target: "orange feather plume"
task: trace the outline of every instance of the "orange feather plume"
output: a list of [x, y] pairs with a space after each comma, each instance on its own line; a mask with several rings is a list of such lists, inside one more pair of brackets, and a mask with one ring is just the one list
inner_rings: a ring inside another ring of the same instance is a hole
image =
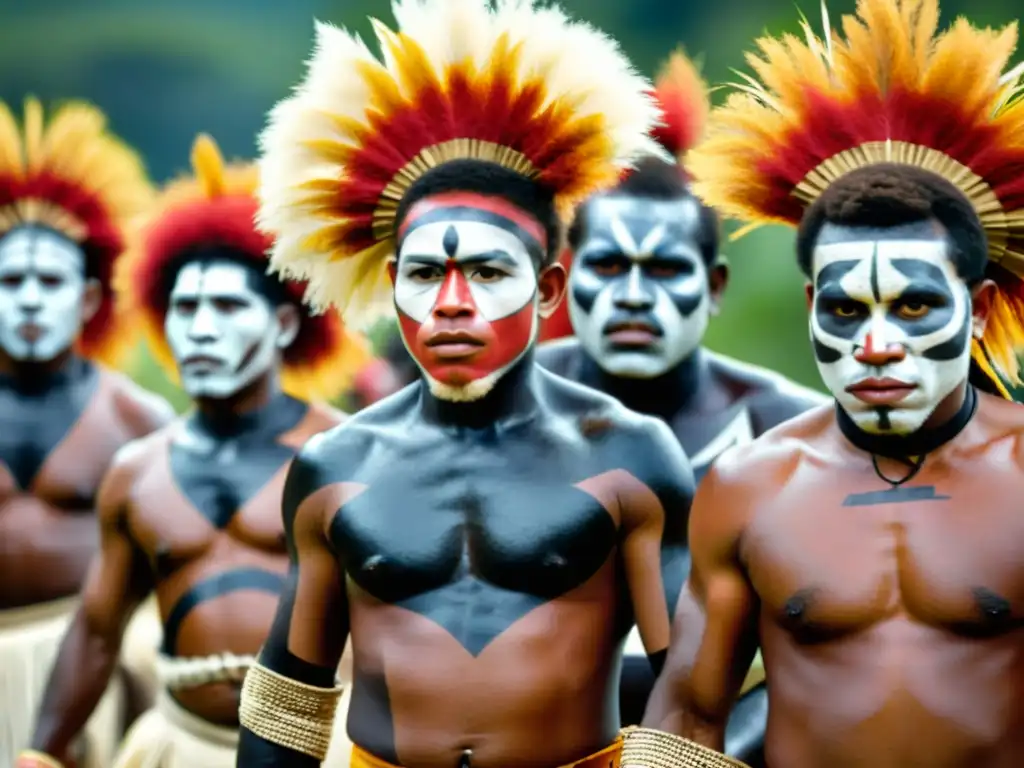
[[[222, 246], [252, 259], [255, 264], [265, 268], [273, 239], [255, 228], [257, 204], [255, 193], [260, 179], [254, 163], [225, 163], [216, 142], [204, 133], [195, 140], [191, 156], [193, 174], [168, 183], [143, 224], [135, 233], [130, 248], [118, 266], [115, 285], [124, 313], [139, 319], [153, 355], [169, 377], [178, 380], [175, 362], [164, 332], [164, 321], [169, 302], [168, 274], [182, 255], [199, 246]], [[336, 312], [313, 316], [303, 311], [298, 336], [282, 355], [282, 388], [290, 395], [306, 400], [331, 399], [344, 392], [360, 369], [371, 359], [368, 343], [361, 335], [347, 330]], [[287, 292], [300, 307], [306, 285], [286, 280]]]
[[139, 155], [107, 130], [105, 117], [94, 105], [72, 101], [54, 112], [47, 123], [40, 101], [30, 98], [25, 101], [23, 130], [8, 106], [0, 101], [0, 236], [21, 225], [34, 224], [55, 230], [79, 245], [86, 255], [88, 273], [99, 281], [101, 293], [100, 307], [84, 326], [74, 348], [79, 355], [117, 368], [137, 338], [118, 316], [112, 281], [114, 269], [126, 246], [127, 233], [133, 222], [150, 204], [154, 193]]
[[655, 82], [654, 95], [662, 111], [662, 124], [655, 127], [652, 132], [660, 144], [682, 165], [688, 152], [702, 140], [706, 128], [710, 107], [709, 91], [706, 83], [701, 76], [695, 63], [680, 50], [672, 54], [662, 68]]
[[749, 221], [754, 226], [769, 223], [798, 224], [806, 208], [835, 180], [858, 167], [884, 162], [913, 165], [937, 173], [953, 183], [971, 201], [988, 235], [991, 272], [1001, 290], [983, 339], [974, 343], [973, 358], [1009, 396], [989, 362], [1015, 387], [1023, 382], [1016, 351], [1024, 342], [1024, 133], [1023, 65], [1007, 69], [1017, 42], [1016, 24], [997, 30], [975, 28], [962, 18], [940, 34], [938, 0], [858, 0], [856, 16], [843, 16], [841, 36], [831, 30], [823, 3], [824, 37], [817, 37], [803, 20], [804, 40], [792, 35], [757, 40], [759, 54], [746, 55], [756, 77], [745, 75], [723, 106], [711, 113], [707, 139], [690, 153], [689, 166], [695, 177], [695, 192], [724, 214]]
[[612, 40], [586, 24], [569, 20], [557, 7], [538, 8], [533, 0], [396, 0], [393, 4], [397, 32], [374, 20], [373, 27], [384, 58], [378, 61], [359, 37], [325, 24], [317, 25], [317, 45], [306, 76], [293, 95], [275, 106], [262, 140], [260, 224], [276, 236], [272, 268], [310, 281], [309, 303], [318, 308], [335, 305], [347, 318], [366, 325], [393, 307], [386, 265], [395, 248], [394, 230], [397, 208], [413, 182], [449, 160], [474, 159], [496, 163], [551, 190], [560, 213], [567, 218], [575, 204], [602, 187], [614, 184], [631, 159], [646, 151], [663, 154], [647, 133], [658, 120], [649, 82], [637, 74]]

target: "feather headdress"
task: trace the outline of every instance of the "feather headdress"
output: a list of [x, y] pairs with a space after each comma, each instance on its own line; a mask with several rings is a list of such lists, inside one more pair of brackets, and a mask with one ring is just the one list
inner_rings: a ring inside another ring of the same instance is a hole
[[652, 133], [656, 139], [681, 165], [685, 164], [687, 154], [703, 138], [710, 110], [709, 90], [696, 65], [681, 49], [670, 56], [663, 66], [655, 82], [654, 95], [662, 111], [662, 124], [655, 127]]
[[[191, 250], [205, 246], [220, 246], [250, 258], [263, 270], [273, 239], [255, 228], [257, 173], [255, 164], [225, 163], [213, 138], [200, 134], [193, 144], [191, 162], [194, 176], [185, 176], [167, 185], [141, 228], [137, 230], [129, 251], [119, 265], [116, 280], [116, 290], [125, 312], [139, 319], [155, 358], [170, 377], [177, 380], [176, 365], [163, 329], [175, 267]], [[336, 313], [313, 316], [303, 310], [298, 336], [283, 353], [282, 388], [289, 394], [304, 400], [330, 399], [342, 393], [370, 357], [368, 345], [362, 336], [347, 330]], [[286, 280], [285, 291], [301, 306], [305, 285]]]
[[760, 55], [746, 56], [757, 77], [746, 76], [722, 108], [712, 112], [708, 137], [689, 159], [698, 195], [725, 214], [757, 224], [771, 223], [798, 224], [805, 210], [827, 187], [849, 171], [877, 163], [907, 164], [935, 172], [956, 186], [972, 204], [989, 236], [990, 273], [1001, 288], [983, 339], [972, 347], [973, 360], [1005, 391], [991, 367], [990, 360], [1014, 386], [1022, 382], [1015, 350], [1024, 340], [1024, 162], [1024, 102], [1021, 98], [1023, 66], [1006, 71], [1018, 39], [1015, 24], [998, 31], [974, 28], [963, 18], [938, 35], [938, 0], [859, 0], [856, 15], [842, 18], [843, 38], [830, 29], [824, 4], [825, 37], [817, 37], [803, 20], [804, 42], [792, 35], [758, 40]]
[[72, 101], [53, 113], [47, 125], [41, 103], [32, 97], [25, 101], [23, 131], [9, 107], [0, 101], [0, 237], [19, 225], [34, 224], [55, 230], [79, 245], [85, 254], [87, 273], [99, 280], [102, 300], [97, 311], [84, 326], [74, 349], [83, 356], [116, 367], [135, 338], [117, 319], [112, 281], [114, 266], [124, 250], [130, 224], [151, 203], [153, 192], [138, 154], [106, 130], [106, 117], [93, 105]]
[[497, 164], [551, 190], [560, 213], [567, 218], [574, 205], [601, 187], [614, 184], [623, 168], [643, 150], [659, 151], [647, 133], [657, 120], [657, 109], [648, 92], [649, 83], [636, 73], [613, 41], [585, 23], [570, 21], [558, 7], [537, 8], [534, 0], [394, 0], [397, 32], [373, 19], [384, 61], [377, 60], [359, 37], [326, 24], [318, 24], [316, 49], [297, 92], [274, 107], [262, 139], [260, 225], [276, 236], [271, 268], [311, 282], [307, 300], [317, 309], [333, 305], [354, 321], [367, 324], [392, 307], [385, 265], [395, 249], [395, 217], [403, 196], [418, 179], [449, 160], [474, 159]]

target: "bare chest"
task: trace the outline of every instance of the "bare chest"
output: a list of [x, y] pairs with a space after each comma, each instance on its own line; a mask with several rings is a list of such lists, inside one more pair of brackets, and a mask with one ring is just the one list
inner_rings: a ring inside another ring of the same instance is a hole
[[969, 468], [941, 464], [924, 471], [907, 484], [893, 489], [872, 474], [811, 469], [799, 471], [789, 486], [758, 504], [758, 512], [743, 541], [742, 552], [753, 584], [769, 617], [804, 640], [851, 633], [896, 616], [970, 636], [995, 636], [1015, 630], [1024, 618], [1024, 516], [1018, 511], [1022, 485], [1018, 475], [980, 465]]

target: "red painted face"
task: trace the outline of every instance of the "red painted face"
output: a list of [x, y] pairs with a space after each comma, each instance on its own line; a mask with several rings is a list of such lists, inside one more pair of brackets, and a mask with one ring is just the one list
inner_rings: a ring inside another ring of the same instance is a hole
[[519, 360], [535, 341], [538, 323], [537, 300], [537, 267], [543, 252], [544, 230], [534, 219], [502, 199], [467, 193], [450, 193], [420, 201], [411, 208], [400, 231], [400, 249], [394, 270], [395, 298], [401, 332], [407, 348], [424, 373], [435, 383], [458, 389], [489, 378], [496, 379]]

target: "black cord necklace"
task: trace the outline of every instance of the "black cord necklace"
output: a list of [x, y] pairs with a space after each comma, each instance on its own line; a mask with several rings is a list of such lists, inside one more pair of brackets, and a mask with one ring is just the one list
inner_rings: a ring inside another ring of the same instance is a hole
[[[872, 465], [877, 476], [893, 488], [897, 488], [914, 478], [921, 470], [929, 453], [956, 437], [972, 418], [977, 408], [978, 396], [973, 386], [969, 386], [962, 405], [952, 419], [933, 429], [922, 429], [907, 436], [885, 436], [866, 433], [859, 428], [842, 408], [836, 405], [837, 422], [845, 437], [855, 446], [871, 455]], [[897, 480], [888, 477], [882, 472], [878, 462], [879, 457], [892, 459], [906, 464], [910, 469], [906, 476]]]

